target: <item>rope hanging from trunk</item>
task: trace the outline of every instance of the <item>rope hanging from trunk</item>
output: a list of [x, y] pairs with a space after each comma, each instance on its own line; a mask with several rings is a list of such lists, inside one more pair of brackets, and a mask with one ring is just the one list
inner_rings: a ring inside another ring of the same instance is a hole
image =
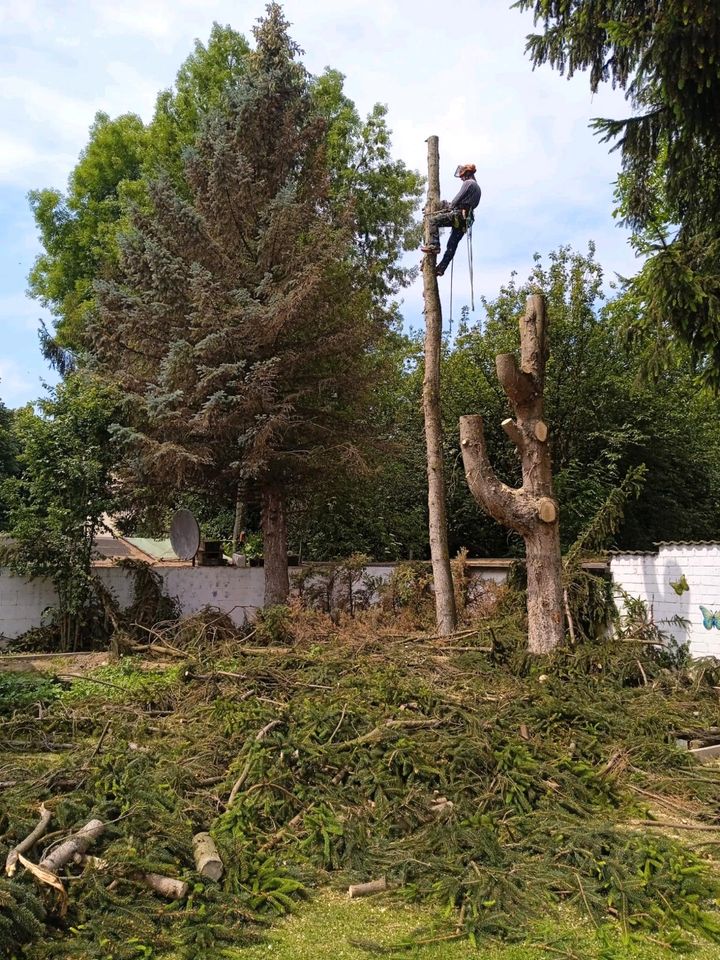
[[471, 302], [471, 308], [473, 312], [475, 311], [474, 300], [474, 290], [473, 267], [472, 235], [472, 220], [470, 220], [467, 231], [468, 261], [470, 282]]

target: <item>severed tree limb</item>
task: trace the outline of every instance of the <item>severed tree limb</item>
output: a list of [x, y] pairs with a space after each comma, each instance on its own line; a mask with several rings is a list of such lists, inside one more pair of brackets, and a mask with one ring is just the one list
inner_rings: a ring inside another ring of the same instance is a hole
[[18, 855], [26, 853], [46, 832], [53, 813], [42, 804], [40, 806], [40, 820], [32, 832], [25, 837], [22, 841], [9, 851], [6, 859], [5, 868], [6, 875], [12, 877], [17, 868]]
[[[225, 809], [229, 809], [232, 805], [250, 772], [253, 758], [249, 758], [239, 777], [234, 784], [232, 788]], [[254, 742], [261, 742], [267, 734], [282, 722], [280, 719], [275, 719], [264, 726], [254, 737]]]
[[93, 819], [77, 832], [62, 843], [40, 861], [39, 866], [55, 875], [78, 854], [82, 854], [101, 836], [105, 829], [105, 823], [97, 819]]
[[182, 900], [187, 896], [189, 889], [189, 883], [163, 875], [154, 873], [135, 874], [133, 879], [142, 883], [156, 893], [161, 896], [171, 900]]
[[349, 898], [357, 898], [387, 891], [388, 887], [385, 876], [376, 880], [354, 885], [350, 885], [348, 889], [348, 894]]
[[525, 440], [522, 432], [512, 418], [508, 418], [502, 421], [501, 426], [504, 431], [513, 442], [515, 445], [519, 454], [521, 454], [525, 446]]
[[488, 513], [500, 522], [507, 524], [521, 534], [526, 528], [528, 519], [524, 505], [519, 498], [520, 493], [498, 479], [489, 461], [485, 440], [483, 420], [479, 414], [460, 417], [460, 433], [463, 458], [465, 464], [467, 481], [472, 494], [484, 506]]
[[218, 882], [222, 876], [224, 871], [223, 863], [213, 839], [208, 832], [202, 832], [195, 835], [192, 840], [193, 852], [197, 871], [204, 877]]

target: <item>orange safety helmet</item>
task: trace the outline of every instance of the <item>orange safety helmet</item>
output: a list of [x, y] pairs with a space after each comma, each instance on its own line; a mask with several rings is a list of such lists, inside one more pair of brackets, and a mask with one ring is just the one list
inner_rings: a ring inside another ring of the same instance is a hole
[[455, 177], [462, 178], [467, 175], [474, 175], [476, 172], [476, 165], [471, 163], [471, 164], [458, 165], [454, 174]]

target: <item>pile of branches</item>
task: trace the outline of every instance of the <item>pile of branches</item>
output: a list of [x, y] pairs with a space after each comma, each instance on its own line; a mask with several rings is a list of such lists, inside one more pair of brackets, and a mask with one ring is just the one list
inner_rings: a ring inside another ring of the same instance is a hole
[[[6, 717], [7, 741], [0, 754], [0, 853], [4, 861], [49, 811], [47, 829], [25, 847], [11, 879], [0, 882], [0, 956], [13, 956], [23, 942], [28, 958], [135, 958], [144, 944], [157, 956], [210, 957], [226, 943], [245, 944], [262, 933], [263, 924], [313, 887], [366, 883], [450, 909], [448, 925], [438, 936], [523, 938], [535, 920], [556, 909], [574, 909], [595, 924], [618, 923], [626, 933], [673, 945], [699, 936], [720, 940], [714, 902], [720, 893], [713, 857], [720, 828], [720, 769], [699, 766], [675, 745], [673, 731], [710, 727], [717, 717], [717, 691], [706, 672], [694, 675], [664, 662], [649, 644], [617, 641], [581, 646], [537, 663], [526, 658], [521, 620], [512, 604], [493, 620], [446, 639], [400, 631], [376, 613], [336, 623], [322, 613], [271, 611], [251, 630], [239, 631], [215, 612], [161, 628], [155, 643], [175, 651], [171, 670], [147, 673], [131, 657], [57, 693]], [[61, 844], [72, 843], [93, 820], [103, 825], [96, 838], [51, 874], [60, 886], [37, 874]], [[210, 836], [220, 864], [219, 880], [208, 876], [197, 859], [198, 834]], [[173, 897], [151, 886], [149, 875], [177, 883]], [[669, 827], [684, 824], [683, 841]]]

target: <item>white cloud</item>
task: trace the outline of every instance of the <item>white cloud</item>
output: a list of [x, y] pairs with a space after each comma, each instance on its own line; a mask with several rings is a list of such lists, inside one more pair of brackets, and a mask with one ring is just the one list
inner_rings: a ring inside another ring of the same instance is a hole
[[18, 189], [22, 194], [40, 184], [50, 183], [62, 186], [72, 165], [76, 158], [67, 152], [54, 151], [38, 145], [33, 139], [17, 137], [8, 132], [0, 131], [0, 184]]
[[[451, 195], [458, 185], [451, 175], [457, 162], [477, 162], [483, 195], [475, 233], [475, 292], [493, 296], [515, 268], [523, 279], [531, 268], [532, 253], [570, 243], [583, 250], [591, 237], [598, 242], [598, 258], [609, 271], [633, 272], [633, 256], [611, 217], [612, 189], [618, 162], [587, 128], [591, 116], [627, 114], [627, 107], [620, 93], [605, 89], [591, 101], [587, 79], [581, 75], [568, 82], [549, 69], [533, 70], [523, 50], [533, 19], [493, 0], [478, 0], [469, 8], [438, 8], [436, 0], [340, 0], [284, 0], [294, 39], [306, 50], [305, 63], [316, 73], [329, 64], [346, 74], [346, 90], [364, 113], [378, 100], [388, 105], [395, 154], [423, 172], [426, 167], [426, 137], [433, 132], [440, 137], [443, 194]], [[63, 188], [85, 142], [97, 109], [115, 115], [132, 111], [149, 120], [157, 92], [171, 84], [182, 61], [192, 52], [195, 37], [206, 43], [213, 20], [230, 24], [249, 38], [252, 25], [264, 12], [264, 0], [239, 4], [231, 0], [126, 0], [120, 5], [91, 0], [25, 0], [23, 4], [0, 0], [0, 37], [4, 38], [0, 142], [0, 199], [13, 213], [26, 207], [23, 194], [30, 188], [50, 184]], [[39, 312], [38, 306], [24, 300], [25, 279], [33, 251], [27, 249], [27, 229], [23, 232], [22, 252], [5, 216], [0, 289], [12, 300], [0, 303], [0, 318], [13, 314], [18, 334]], [[456, 306], [470, 292], [464, 246], [458, 254], [455, 273]], [[406, 292], [405, 315], [417, 325], [420, 317], [420, 287]], [[442, 290], [447, 308], [447, 283]]]

